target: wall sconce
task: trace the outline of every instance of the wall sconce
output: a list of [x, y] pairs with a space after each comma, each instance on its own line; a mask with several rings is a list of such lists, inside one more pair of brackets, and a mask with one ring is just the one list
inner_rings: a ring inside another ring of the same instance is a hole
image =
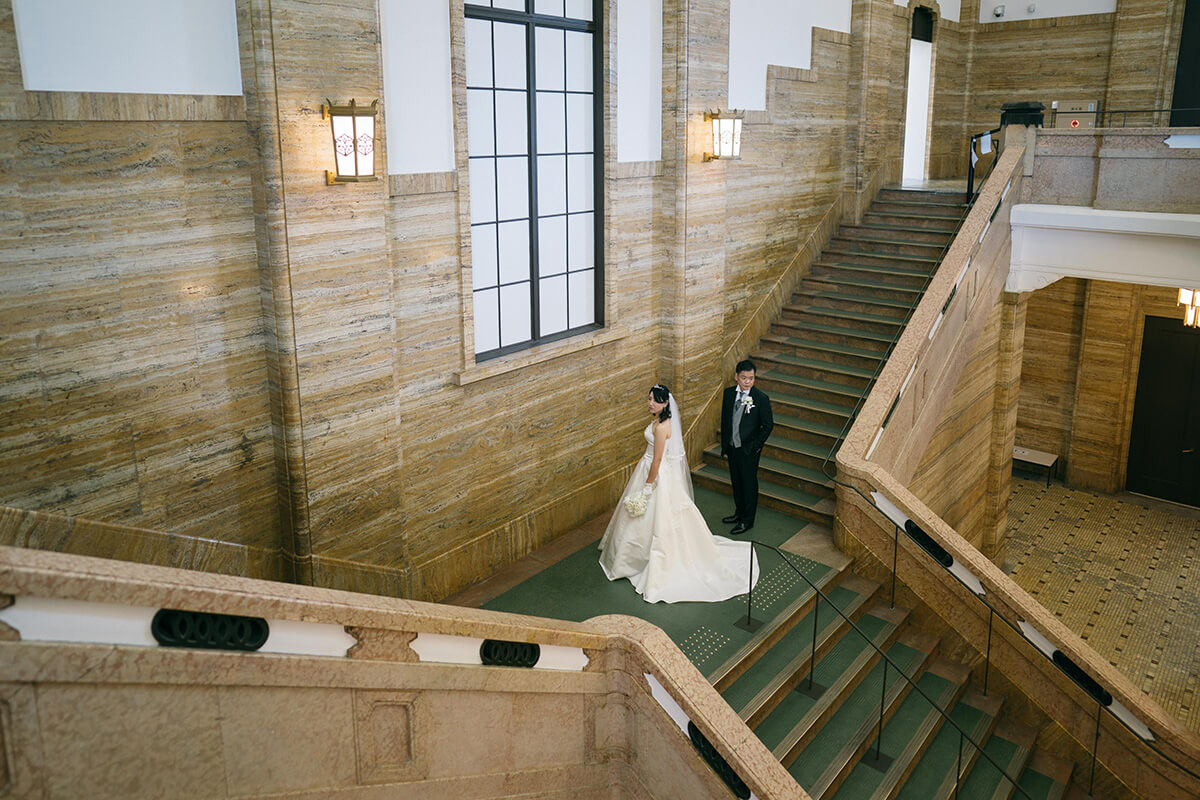
[[705, 121], [711, 122], [712, 128], [713, 148], [711, 152], [705, 152], [703, 158], [705, 162], [717, 159], [740, 159], [740, 142], [741, 130], [745, 112], [740, 110], [733, 109], [724, 111], [718, 109], [704, 114]]
[[1194, 327], [1200, 328], [1200, 289], [1179, 289], [1178, 304], [1185, 306], [1185, 310], [1184, 325]]
[[326, 170], [327, 185], [377, 180], [374, 171], [374, 131], [378, 100], [374, 101], [368, 106], [360, 106], [352, 98], [348, 105], [338, 106], [327, 100], [322, 107], [322, 118], [330, 120], [336, 167], [336, 172]]

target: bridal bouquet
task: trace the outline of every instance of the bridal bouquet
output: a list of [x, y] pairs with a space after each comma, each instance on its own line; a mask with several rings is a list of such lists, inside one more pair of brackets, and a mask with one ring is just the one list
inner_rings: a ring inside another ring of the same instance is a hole
[[648, 485], [643, 487], [641, 492], [629, 495], [624, 501], [624, 506], [627, 512], [630, 516], [637, 517], [643, 515], [647, 509], [648, 501], [652, 491], [652, 487]]
[[630, 516], [637, 517], [643, 515], [647, 508], [648, 502], [648, 497], [640, 493], [629, 495], [624, 502], [624, 506], [627, 512]]

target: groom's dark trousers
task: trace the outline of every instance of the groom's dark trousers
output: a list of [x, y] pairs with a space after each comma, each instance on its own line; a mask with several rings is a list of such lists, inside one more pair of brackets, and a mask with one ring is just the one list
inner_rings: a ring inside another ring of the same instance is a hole
[[768, 396], [762, 391], [752, 387], [749, 394], [754, 407], [742, 415], [739, 426], [741, 447], [733, 446], [733, 420], [737, 394], [736, 387], [727, 387], [723, 395], [721, 425], [721, 449], [728, 462], [736, 514], [740, 523], [748, 527], [754, 524], [757, 509], [759, 489], [757, 473], [762, 449], [773, 427], [773, 417]]

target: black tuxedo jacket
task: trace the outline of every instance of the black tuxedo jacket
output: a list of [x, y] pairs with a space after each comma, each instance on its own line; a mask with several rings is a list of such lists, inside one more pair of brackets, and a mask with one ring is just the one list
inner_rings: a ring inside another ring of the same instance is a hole
[[[773, 419], [769, 397], [755, 386], [748, 392], [754, 406], [743, 414], [739, 424], [742, 449], [756, 454], [761, 450], [773, 427]], [[737, 389], [735, 385], [725, 388], [722, 399], [721, 430], [721, 454], [726, 457], [732, 446], [733, 415]]]

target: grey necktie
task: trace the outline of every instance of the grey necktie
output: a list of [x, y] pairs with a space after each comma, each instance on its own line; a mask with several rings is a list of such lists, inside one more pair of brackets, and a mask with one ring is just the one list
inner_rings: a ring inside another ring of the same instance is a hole
[[731, 439], [732, 445], [736, 448], [740, 448], [742, 445], [740, 433], [740, 423], [745, 409], [743, 392], [739, 390], [736, 394], [736, 405], [733, 414], [733, 419], [732, 423], [733, 429]]

